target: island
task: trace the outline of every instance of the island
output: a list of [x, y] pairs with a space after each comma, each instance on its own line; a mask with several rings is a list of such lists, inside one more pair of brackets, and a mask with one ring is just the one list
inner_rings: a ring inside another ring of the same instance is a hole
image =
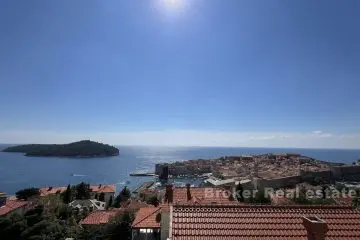
[[6, 152], [12, 152], [23, 153], [27, 156], [34, 156], [57, 157], [102, 157], [115, 156], [119, 155], [119, 150], [115, 147], [109, 145], [88, 140], [84, 140], [80, 141], [67, 144], [30, 144], [14, 146], [6, 148], [1, 151]]

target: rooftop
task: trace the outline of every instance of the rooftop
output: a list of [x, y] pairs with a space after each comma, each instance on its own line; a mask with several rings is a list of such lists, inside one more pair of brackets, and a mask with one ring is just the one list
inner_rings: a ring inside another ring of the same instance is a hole
[[121, 208], [115, 208], [110, 210], [100, 211], [96, 211], [92, 212], [84, 219], [80, 222], [83, 225], [96, 225], [105, 224], [109, 222], [110, 218], [115, 216], [121, 213], [122, 211], [127, 210], [137, 210], [140, 208], [150, 206], [145, 203], [137, 200], [130, 200], [122, 204]]
[[110, 218], [120, 214], [121, 210], [124, 210], [120, 208], [118, 209], [116, 209], [104, 211], [96, 211], [92, 212], [84, 219], [79, 222], [83, 225], [96, 225], [105, 224], [109, 222]]
[[[116, 185], [114, 184], [108, 184], [102, 185], [104, 184], [100, 184], [98, 185], [91, 185], [90, 188], [92, 191], [93, 192], [102, 193], [100, 192], [107, 193], [115, 193], [116, 191]], [[43, 187], [45, 188], [40, 188], [40, 192], [41, 196], [45, 196], [51, 194], [61, 193], [65, 191], [66, 191], [67, 187]]]
[[155, 228], [160, 228], [160, 224], [159, 220], [156, 219], [159, 213], [160, 215], [163, 209], [161, 208], [163, 207], [149, 207], [147, 208], [140, 208], [136, 215], [135, 219], [133, 223], [132, 228], [140, 228], [144, 229]]
[[190, 190], [191, 199], [189, 200], [188, 201], [187, 188], [185, 187], [180, 187], [178, 188], [173, 188], [173, 203], [180, 203], [184, 204], [184, 203], [207, 204], [234, 204], [234, 201], [230, 201], [229, 198], [227, 191], [219, 188], [201, 188], [191, 187]]
[[27, 201], [19, 200], [10, 200], [8, 199], [4, 205], [0, 207], [0, 216], [3, 216], [19, 208], [23, 207], [29, 203]]
[[328, 226], [329, 230], [325, 236], [326, 240], [350, 240], [360, 239], [360, 212], [349, 207], [329, 206], [234, 206], [214, 206], [178, 205], [172, 207], [172, 228], [171, 230], [172, 240], [202, 239], [206, 240], [219, 239], [236, 240], [234, 239], [259, 240], [307, 240], [307, 232], [303, 224], [303, 217], [316, 216], [324, 220]]

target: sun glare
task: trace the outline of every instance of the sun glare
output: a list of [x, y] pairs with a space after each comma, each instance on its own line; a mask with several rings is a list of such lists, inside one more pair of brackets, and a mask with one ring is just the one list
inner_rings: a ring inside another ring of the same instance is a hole
[[184, 7], [184, 0], [162, 0], [163, 2], [164, 7], [168, 9], [178, 9]]

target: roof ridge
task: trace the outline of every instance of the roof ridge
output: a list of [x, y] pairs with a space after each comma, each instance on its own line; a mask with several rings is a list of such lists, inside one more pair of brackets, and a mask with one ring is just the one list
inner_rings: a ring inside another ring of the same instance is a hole
[[186, 203], [182, 204], [178, 203], [173, 205], [175, 207], [200, 207], [205, 208], [203, 207], [213, 208], [217, 208], [221, 207], [228, 208], [258, 208], [285, 209], [295, 209], [293, 208], [302, 209], [352, 209], [352, 207], [350, 206], [329, 205], [282, 205], [276, 206], [272, 205], [260, 204], [245, 205], [237, 204], [204, 204], [195, 206], [191, 204]]
[[137, 225], [152, 215], [156, 212], [160, 210], [162, 207], [157, 207], [156, 206], [155, 211], [152, 212], [136, 223], [133, 224], [133, 226], [136, 226]]

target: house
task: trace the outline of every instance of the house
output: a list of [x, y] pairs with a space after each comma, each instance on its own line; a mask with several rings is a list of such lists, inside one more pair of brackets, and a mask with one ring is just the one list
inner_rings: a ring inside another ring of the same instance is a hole
[[85, 208], [89, 209], [91, 211], [100, 211], [105, 210], [106, 206], [105, 208], [106, 203], [95, 199], [89, 199], [85, 200], [75, 200], [68, 204], [73, 208], [77, 208], [80, 212]]
[[174, 240], [206, 239], [211, 240], [223, 239], [228, 240], [318, 240], [351, 240], [360, 239], [360, 212], [349, 207], [337, 206], [270, 206], [260, 205], [256, 206], [242, 205], [210, 205], [206, 206], [192, 205], [175, 205], [170, 207], [170, 216], [169, 239]]
[[196, 204], [235, 204], [235, 202], [229, 199], [229, 192], [223, 189], [210, 187], [202, 188], [192, 187], [188, 184], [184, 187], [174, 187], [169, 183], [166, 187], [164, 199], [163, 203], [173, 204], [171, 203], [178, 204], [187, 204], [191, 203]]
[[100, 197], [100, 194], [104, 194], [104, 201], [108, 204], [110, 200], [111, 197], [113, 201], [115, 197], [116, 187], [116, 185], [115, 184], [105, 185], [100, 184], [98, 185], [90, 185], [91, 195], [92, 198], [95, 199], [97, 194], [98, 197]]
[[156, 207], [150, 207], [140, 208], [136, 214], [135, 220], [132, 225], [132, 240], [155, 240], [166, 239], [168, 235], [169, 225], [169, 205], [165, 204], [161, 204], [160, 206]]
[[91, 212], [88, 216], [81, 221], [80, 220], [80, 224], [84, 226], [97, 225], [107, 224], [111, 218], [116, 216], [120, 214], [121, 212], [125, 210], [129, 210], [135, 212], [141, 208], [144, 207], [149, 207], [149, 205], [143, 202], [136, 200], [129, 200], [123, 203], [122, 203], [120, 208], [114, 208], [110, 210], [99, 211], [95, 211]]
[[[107, 205], [112, 197], [113, 201], [115, 197], [116, 188], [116, 184], [101, 184], [97, 185], [90, 185], [91, 195], [91, 199], [95, 199], [99, 200], [100, 194], [104, 194], [104, 201], [105, 201]], [[66, 191], [67, 187], [46, 187], [44, 188], [40, 188], [40, 196], [46, 196], [52, 194], [56, 194], [61, 193]]]
[[28, 209], [29, 203], [29, 202], [21, 200], [12, 200], [8, 199], [6, 195], [4, 193], [0, 193], [0, 217], [7, 217], [13, 214], [25, 215], [24, 214], [27, 209]]
[[83, 226], [100, 225], [107, 224], [110, 220], [111, 218], [116, 216], [120, 214], [121, 213], [121, 209], [119, 208], [120, 209], [116, 209], [101, 211], [95, 211], [90, 213], [87, 217], [80, 221], [80, 224]]

